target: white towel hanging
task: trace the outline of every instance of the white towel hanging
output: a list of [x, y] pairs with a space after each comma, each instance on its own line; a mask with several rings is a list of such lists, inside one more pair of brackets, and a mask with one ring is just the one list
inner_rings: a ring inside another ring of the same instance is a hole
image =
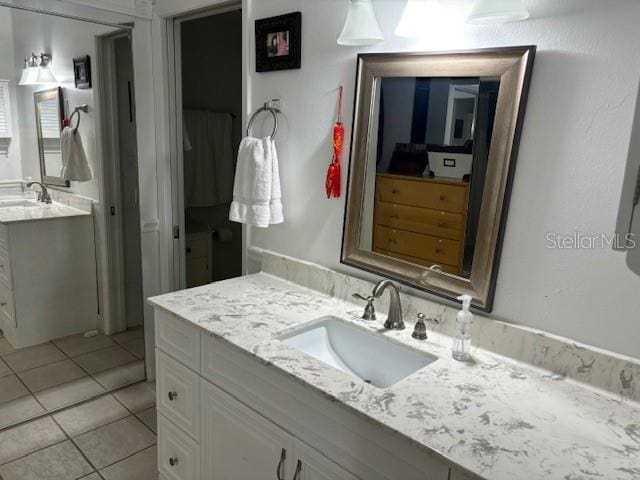
[[81, 136], [77, 128], [65, 127], [61, 134], [61, 140], [62, 164], [61, 177], [67, 180], [84, 182], [92, 179], [92, 173], [87, 160], [83, 145]]

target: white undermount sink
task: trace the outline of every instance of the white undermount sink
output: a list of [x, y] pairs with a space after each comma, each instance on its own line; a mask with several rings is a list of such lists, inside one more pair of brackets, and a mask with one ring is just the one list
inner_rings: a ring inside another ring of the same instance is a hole
[[34, 200], [24, 199], [13, 199], [9, 200], [0, 200], [0, 208], [13, 207], [37, 207], [42, 204]]
[[381, 334], [368, 331], [338, 317], [326, 316], [310, 322], [295, 330], [278, 337], [282, 342], [337, 369], [363, 380], [377, 387], [386, 388], [435, 361], [437, 357], [411, 349], [386, 338]]

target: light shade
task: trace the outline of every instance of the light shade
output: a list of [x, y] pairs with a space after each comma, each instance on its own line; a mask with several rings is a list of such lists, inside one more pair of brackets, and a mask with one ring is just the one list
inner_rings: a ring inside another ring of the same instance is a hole
[[22, 69], [21, 77], [17, 85], [33, 85], [37, 77], [38, 73], [37, 71], [38, 67], [26, 67]]
[[461, 22], [464, 18], [465, 9], [457, 4], [451, 4], [436, 0], [408, 0], [401, 18], [395, 30], [395, 34], [400, 37], [417, 38], [424, 38], [435, 35], [440, 36], [453, 29], [459, 28]]
[[35, 79], [33, 83], [36, 84], [46, 84], [57, 83], [56, 79], [48, 65], [45, 66], [35, 67], [37, 72]]
[[349, 0], [349, 7], [345, 23], [342, 31], [337, 41], [338, 44], [343, 45], [355, 46], [360, 45], [370, 45], [384, 41], [384, 36], [377, 21], [371, 0]]
[[527, 19], [530, 14], [524, 5], [522, 0], [476, 0], [466, 21], [471, 24], [496, 24], [519, 21]]

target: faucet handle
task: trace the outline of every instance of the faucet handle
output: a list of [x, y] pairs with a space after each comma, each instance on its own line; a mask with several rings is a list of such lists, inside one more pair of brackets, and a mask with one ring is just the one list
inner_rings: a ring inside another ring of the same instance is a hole
[[364, 312], [361, 318], [368, 320], [376, 320], [375, 309], [373, 302], [375, 297], [373, 295], [369, 296], [365, 296], [358, 293], [353, 293], [353, 297], [367, 302], [367, 305], [365, 307]]
[[417, 313], [417, 320], [415, 324], [414, 331], [412, 334], [412, 337], [420, 340], [425, 340], [428, 338], [427, 333], [426, 322], [438, 325], [441, 322], [436, 318], [427, 318], [425, 314], [421, 313]]

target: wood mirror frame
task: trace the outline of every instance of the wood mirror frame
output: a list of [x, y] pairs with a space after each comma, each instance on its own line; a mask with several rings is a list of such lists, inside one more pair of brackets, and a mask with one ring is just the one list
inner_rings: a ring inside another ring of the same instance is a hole
[[51, 175], [47, 172], [44, 140], [42, 130], [42, 124], [39, 104], [45, 101], [56, 100], [58, 109], [58, 125], [61, 133], [63, 127], [64, 107], [62, 87], [55, 87], [45, 90], [39, 91], [34, 93], [34, 101], [36, 117], [36, 127], [38, 144], [41, 180], [45, 185], [50, 185], [66, 187], [70, 187], [70, 182], [59, 175]]
[[[462, 294], [472, 295], [474, 308], [491, 312], [516, 158], [536, 46], [522, 46], [457, 52], [359, 54], [357, 61], [356, 89], [347, 195], [345, 209], [341, 263], [396, 280], [401, 283], [451, 300]], [[472, 266], [469, 278], [450, 274], [360, 248], [360, 243], [367, 162], [371, 131], [371, 120], [375, 105], [376, 82], [385, 77], [494, 77], [500, 80], [493, 131], [490, 146]]]

